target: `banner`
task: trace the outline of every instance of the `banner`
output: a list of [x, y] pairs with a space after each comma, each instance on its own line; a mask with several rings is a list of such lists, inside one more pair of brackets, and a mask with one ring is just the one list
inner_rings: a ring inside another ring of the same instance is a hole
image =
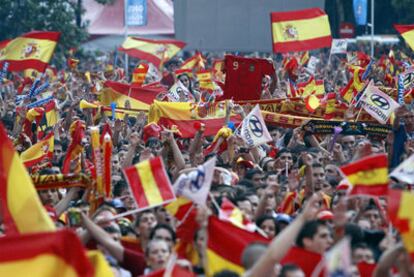
[[361, 98], [361, 102], [364, 102], [363, 108], [370, 114], [375, 118], [382, 124], [386, 123], [391, 115], [400, 105], [390, 97], [384, 93], [374, 86], [372, 81], [371, 81], [365, 91]]
[[147, 25], [147, 1], [145, 0], [125, 0], [125, 26], [142, 26]]
[[332, 43], [331, 50], [330, 54], [345, 54], [347, 53], [347, 49], [348, 41], [347, 39], [333, 39]]
[[272, 138], [269, 133], [260, 111], [259, 105], [256, 105], [254, 109], [243, 119], [241, 130], [241, 136], [248, 146], [248, 147], [252, 147], [267, 143], [272, 140]]
[[31, 177], [35, 187], [37, 190], [41, 190], [61, 188], [80, 187], [87, 188], [91, 185], [91, 181], [89, 177], [82, 173], [78, 174], [72, 173], [67, 174], [61, 174], [39, 175], [32, 175]]
[[355, 19], [357, 24], [360, 25], [367, 25], [367, 0], [353, 0], [353, 7]]

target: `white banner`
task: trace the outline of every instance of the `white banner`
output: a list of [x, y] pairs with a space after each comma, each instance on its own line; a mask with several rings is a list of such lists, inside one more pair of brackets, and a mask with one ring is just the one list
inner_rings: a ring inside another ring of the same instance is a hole
[[382, 124], [386, 124], [386, 123], [391, 115], [400, 105], [389, 96], [374, 86], [372, 81], [371, 81], [365, 91], [361, 98], [361, 102], [363, 102], [363, 107], [367, 113], [368, 113], [376, 119]]
[[256, 105], [252, 111], [245, 118], [242, 123], [241, 132], [241, 136], [246, 143], [250, 147], [257, 146], [268, 142], [272, 140], [262, 116], [260, 110], [259, 105]]
[[409, 158], [405, 160], [396, 168], [391, 172], [390, 176], [393, 177], [397, 178], [399, 181], [408, 183], [409, 184], [414, 184], [414, 154], [409, 157]]
[[332, 42], [331, 51], [331, 55], [334, 54], [346, 54], [347, 52], [347, 48], [348, 40], [346, 39], [333, 39]]
[[173, 186], [175, 192], [177, 196], [182, 195], [196, 203], [201, 205], [205, 204], [208, 194], [210, 190], [212, 179], [213, 179], [214, 169], [216, 161], [216, 157], [213, 157], [192, 171], [186, 174], [181, 174], [176, 181]]

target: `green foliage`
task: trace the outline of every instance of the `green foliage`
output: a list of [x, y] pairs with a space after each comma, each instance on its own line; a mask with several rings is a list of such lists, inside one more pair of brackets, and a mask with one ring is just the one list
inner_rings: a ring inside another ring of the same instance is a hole
[[56, 31], [61, 32], [61, 37], [52, 62], [58, 66], [62, 66], [65, 60], [64, 55], [70, 48], [79, 46], [87, 38], [86, 25], [78, 27], [76, 24], [76, 16], [77, 12], [84, 12], [77, 10], [77, 1], [65, 0], [1, 0], [0, 9], [0, 40], [8, 39], [16, 37], [24, 33], [35, 30], [42, 31]]

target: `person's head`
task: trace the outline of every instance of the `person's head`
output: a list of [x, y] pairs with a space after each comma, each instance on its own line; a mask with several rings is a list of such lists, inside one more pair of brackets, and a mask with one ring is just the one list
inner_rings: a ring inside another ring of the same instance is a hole
[[178, 80], [182, 81], [181, 82], [186, 88], [190, 89], [191, 87], [191, 82], [190, 77], [186, 74], [182, 74], [178, 76]]
[[246, 197], [250, 202], [252, 206], [253, 213], [254, 215], [256, 211], [259, 204], [260, 199], [259, 198], [256, 193], [251, 192], [253, 193], [248, 193], [247, 192]]
[[360, 262], [365, 262], [371, 264], [375, 263], [374, 256], [374, 254], [371, 248], [369, 248], [367, 244], [363, 243], [358, 243], [352, 247], [352, 262], [356, 264]]
[[411, 111], [407, 111], [403, 116], [403, 121], [404, 119], [405, 124], [411, 127], [413, 127], [414, 125], [414, 113]]
[[246, 179], [251, 180], [254, 186], [257, 187], [261, 185], [262, 183], [263, 176], [263, 172], [261, 170], [257, 169], [251, 169], [249, 170], [248, 170], [245, 176]]
[[54, 147], [53, 154], [52, 163], [57, 165], [62, 161], [64, 153], [63, 152], [63, 148], [61, 142], [57, 140], [55, 140], [54, 143]]
[[45, 190], [39, 190], [38, 193], [40, 199], [43, 205], [49, 205], [53, 206], [56, 205], [59, 201], [59, 197], [57, 189], [47, 189]]
[[280, 271], [279, 277], [304, 277], [305, 275], [301, 268], [293, 264], [287, 264], [283, 265]]
[[251, 268], [256, 262], [265, 252], [267, 248], [267, 245], [263, 243], [257, 242], [253, 242], [246, 246], [242, 253], [241, 258], [241, 263], [244, 269], [247, 270]]
[[111, 159], [112, 165], [112, 169], [114, 173], [122, 171], [121, 170], [121, 165], [119, 157], [119, 155], [115, 154], [113, 154]]
[[144, 239], [148, 239], [151, 231], [153, 227], [157, 224], [156, 216], [152, 210], [147, 210], [138, 214], [135, 223], [135, 231], [139, 236], [140, 238]]
[[282, 149], [277, 153], [277, 161], [275, 164], [275, 170], [280, 169], [285, 169], [287, 164], [288, 169], [289, 168], [293, 165], [293, 156], [291, 151], [286, 148]]
[[351, 150], [356, 144], [356, 140], [355, 136], [351, 135], [346, 135], [342, 137], [341, 142], [342, 145], [344, 149], [349, 150]]
[[368, 220], [372, 229], [379, 229], [381, 225], [381, 220], [380, 213], [378, 209], [375, 205], [369, 204], [364, 210], [363, 214], [363, 218]]
[[292, 220], [292, 218], [287, 214], [279, 213], [276, 218], [276, 234], [278, 234], [285, 228], [289, 225]]
[[315, 252], [323, 255], [331, 246], [333, 242], [331, 231], [328, 228], [323, 221], [316, 220], [312, 220], [305, 223], [297, 237], [296, 242], [297, 246], [301, 247], [309, 251]]
[[165, 267], [172, 252], [172, 250], [169, 246], [167, 242], [163, 240], [151, 240], [147, 245], [145, 251], [146, 262], [149, 268], [154, 271], [157, 270], [165, 268]]
[[248, 199], [248, 198], [244, 196], [239, 196], [241, 197], [237, 197], [234, 202], [235, 202], [237, 206], [243, 213], [246, 217], [250, 219], [253, 218], [253, 209], [252, 204]]
[[339, 171], [338, 167], [333, 164], [327, 164], [325, 167], [325, 173], [328, 180], [336, 180], [338, 183], [342, 178]]
[[150, 240], [163, 240], [167, 242], [170, 248], [171, 248], [175, 245], [176, 241], [176, 234], [171, 226], [166, 224], [157, 224], [151, 231], [150, 236]]
[[267, 236], [269, 239], [273, 239], [276, 235], [276, 222], [274, 217], [270, 215], [262, 215], [264, 216], [260, 216], [256, 221], [256, 225], [265, 232]]
[[322, 188], [323, 183], [327, 180], [326, 179], [324, 167], [321, 164], [317, 163], [313, 163], [312, 166], [312, 175], [313, 183], [315, 187], [314, 189], [317, 190], [323, 189]]

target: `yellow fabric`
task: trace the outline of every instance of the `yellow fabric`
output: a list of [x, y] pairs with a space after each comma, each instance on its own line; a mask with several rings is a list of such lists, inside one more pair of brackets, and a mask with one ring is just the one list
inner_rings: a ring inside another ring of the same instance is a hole
[[103, 195], [104, 195], [103, 178], [103, 171], [102, 154], [100, 146], [100, 142], [99, 127], [95, 126], [91, 129], [91, 144], [95, 162], [96, 168], [96, 187], [98, 194]]
[[122, 48], [127, 49], [138, 49], [141, 51], [146, 52], [155, 56], [162, 60], [167, 60], [171, 58], [177, 54], [177, 53], [182, 49], [173, 44], [168, 44], [154, 43], [146, 41], [135, 39], [128, 37], [124, 42], [122, 45]]
[[21, 161], [17, 153], [13, 153], [10, 169], [7, 180], [8, 184], [7, 195], [8, 207], [17, 228], [20, 233], [33, 233], [45, 231], [52, 231], [56, 230], [55, 226], [41, 203], [31, 179]]
[[49, 152], [53, 152], [54, 148], [54, 136], [52, 135], [49, 139], [40, 141], [23, 152], [21, 153], [20, 157], [23, 162], [24, 162], [41, 158], [41, 157]]
[[310, 95], [307, 100], [307, 104], [308, 110], [310, 110], [312, 112], [316, 110], [320, 105], [320, 101], [318, 97], [314, 95]]
[[226, 112], [225, 107], [225, 103], [224, 101], [217, 103], [206, 110], [204, 114], [201, 113], [202, 108], [195, 103], [183, 102], [164, 102], [155, 100], [153, 104], [151, 105], [149, 113], [149, 122], [158, 122], [161, 117], [165, 117], [174, 120], [192, 120], [203, 119], [220, 118], [224, 117]]
[[[297, 41], [313, 39], [321, 37], [330, 36], [331, 34], [330, 27], [327, 15], [323, 15], [315, 18], [298, 20], [276, 22], [278, 23], [272, 23], [272, 29], [273, 41], [279, 43], [293, 41]], [[297, 38], [290, 38], [284, 35], [285, 31], [289, 26], [295, 28], [298, 34]]]
[[386, 168], [381, 168], [377, 169], [373, 169], [368, 171], [363, 171], [350, 175], [347, 176], [347, 178], [351, 184], [365, 185], [369, 186], [370, 185], [376, 185], [383, 184], [388, 182], [388, 169]]
[[244, 269], [240, 266], [233, 263], [216, 254], [215, 252], [210, 249], [207, 249], [207, 260], [208, 264], [207, 268], [208, 268], [207, 276], [211, 277], [212, 276], [217, 272], [218, 272], [225, 269], [230, 270], [236, 272], [241, 275], [244, 273]]
[[407, 44], [414, 50], [414, 30], [412, 30], [401, 34], [401, 35], [404, 39]]
[[41, 277], [53, 277], [57, 276], [62, 277], [77, 277], [78, 275], [72, 266], [68, 265], [64, 260], [54, 255], [48, 254], [43, 254], [33, 258], [27, 259], [4, 262], [0, 263], [0, 276], [11, 276], [16, 277], [20, 276]]
[[414, 217], [413, 212], [414, 194], [406, 192], [403, 192], [401, 195], [400, 204], [398, 214], [398, 218], [408, 220], [409, 224], [410, 231], [409, 232], [401, 233], [401, 236], [405, 247], [409, 253], [413, 253], [414, 251]]
[[[30, 60], [34, 59], [39, 60], [45, 63], [49, 62], [56, 46], [56, 42], [54, 41], [43, 39], [37, 39], [31, 38], [19, 37], [9, 42], [0, 54], [0, 60], [10, 60], [15, 61]], [[27, 48], [28, 50], [31, 46], [33, 51], [29, 55], [27, 52]]]
[[150, 206], [158, 205], [164, 202], [157, 185], [157, 183], [153, 175], [152, 168], [151, 170], [150, 160], [146, 160], [135, 165], [140, 177], [142, 186], [145, 193], [145, 196]]
[[165, 208], [171, 215], [175, 216], [180, 208], [185, 205], [193, 202], [182, 196], [179, 196], [173, 201], [166, 205]]
[[92, 250], [94, 251], [89, 251], [87, 252], [87, 256], [89, 260], [93, 266], [95, 270], [95, 276], [98, 277], [113, 277], [114, 275], [113, 271], [112, 270], [102, 253], [96, 250]]

